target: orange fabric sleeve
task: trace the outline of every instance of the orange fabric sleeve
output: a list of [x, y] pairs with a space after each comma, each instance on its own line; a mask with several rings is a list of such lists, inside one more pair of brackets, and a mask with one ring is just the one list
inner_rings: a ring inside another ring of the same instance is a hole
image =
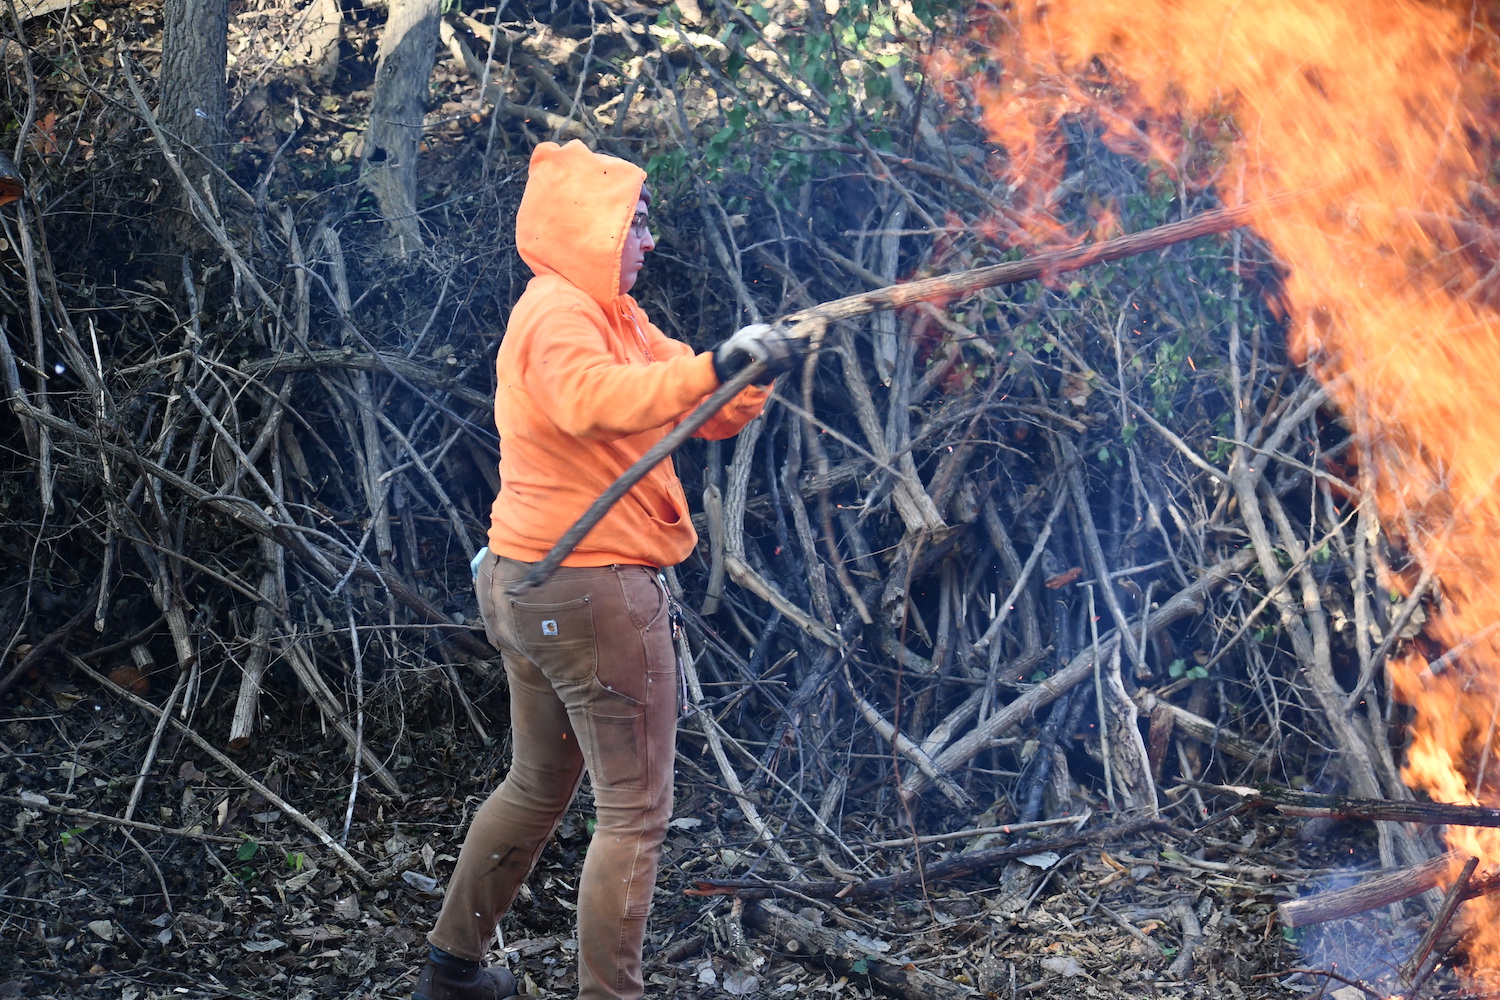
[[[699, 439], [720, 440], [734, 436], [761, 413], [770, 395], [770, 387], [748, 386], [727, 403], [693, 434]], [[653, 355], [660, 359], [689, 356], [694, 350], [683, 342], [668, 337], [653, 324], [646, 323], [647, 339]], [[712, 352], [705, 352], [696, 356], [707, 361], [712, 371]], [[689, 408], [689, 412], [702, 403], [708, 392]], [[714, 380], [717, 389], [717, 375]]]
[[[577, 306], [548, 311], [546, 330], [537, 330], [525, 353], [522, 377], [531, 395], [559, 428], [570, 435], [599, 440], [611, 440], [674, 423], [718, 385], [709, 354], [677, 356], [648, 365], [621, 363], [608, 348], [597, 320]], [[545, 352], [535, 349], [545, 341]]]

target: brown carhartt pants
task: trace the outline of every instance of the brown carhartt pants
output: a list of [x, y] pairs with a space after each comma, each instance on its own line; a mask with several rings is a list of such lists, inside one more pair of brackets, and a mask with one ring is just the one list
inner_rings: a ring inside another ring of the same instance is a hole
[[671, 810], [677, 714], [677, 675], [667, 596], [655, 569], [634, 565], [558, 569], [548, 582], [513, 599], [505, 591], [531, 567], [527, 564], [487, 555], [477, 577], [479, 604], [490, 640], [502, 653], [510, 689], [513, 762], [507, 777], [480, 807], [468, 831], [430, 940], [437, 948], [467, 959], [481, 959], [500, 917], [506, 912], [579, 787], [584, 769], [590, 774], [598, 823], [585, 858], [578, 889], [579, 1000], [636, 1000], [642, 996], [641, 954], [657, 865]]

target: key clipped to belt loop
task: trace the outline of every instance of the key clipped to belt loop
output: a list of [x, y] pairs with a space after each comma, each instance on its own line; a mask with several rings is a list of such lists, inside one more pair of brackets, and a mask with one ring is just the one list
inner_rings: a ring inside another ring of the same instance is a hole
[[671, 627], [671, 634], [674, 641], [680, 639], [683, 633], [683, 622], [680, 605], [670, 590], [665, 572], [658, 572], [656, 578], [667, 601]]
[[659, 572], [656, 577], [668, 602], [668, 609], [671, 625], [671, 636], [677, 660], [677, 670], [679, 681], [679, 714], [684, 718], [692, 715], [696, 710], [689, 699], [685, 654], [686, 650], [681, 607], [671, 592], [664, 572]]

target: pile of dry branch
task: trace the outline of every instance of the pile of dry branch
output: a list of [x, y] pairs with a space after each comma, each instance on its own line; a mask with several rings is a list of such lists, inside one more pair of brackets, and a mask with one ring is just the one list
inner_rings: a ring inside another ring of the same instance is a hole
[[[235, 95], [265, 123], [296, 109], [299, 121], [237, 153], [222, 206], [199, 199], [204, 246], [175, 253], [152, 243], [163, 147], [154, 142], [149, 51], [137, 70], [59, 87], [21, 69], [60, 65], [88, 26], [73, 14], [29, 25], [29, 53], [9, 76], [29, 194], [5, 213], [0, 578], [0, 693], [18, 711], [38, 712], [68, 695], [136, 705], [151, 723], [125, 774], [72, 805], [126, 829], [178, 793], [156, 757], [186, 749], [293, 821], [304, 848], [368, 888], [401, 875], [350, 823], [394, 820], [432, 778], [412, 766], [432, 727], [460, 727], [459, 746], [494, 747], [495, 763], [455, 777], [459, 804], [503, 766], [504, 703], [470, 590], [468, 558], [483, 541], [498, 455], [489, 413], [495, 337], [525, 278], [506, 228], [533, 140], [573, 134], [653, 165], [662, 230], [641, 297], [659, 326], [703, 348], [745, 320], [772, 318], [850, 294], [1020, 255], [1004, 237], [1008, 196], [966, 108], [939, 108], [892, 70], [881, 123], [838, 109], [801, 63], [772, 60], [764, 25], [728, 3], [678, 4], [696, 23], [596, 3], [452, 14], [439, 69], [464, 117], [435, 114], [427, 254], [399, 264], [379, 255], [378, 220], [327, 164], [362, 107], [357, 66], [309, 97], [305, 78], [275, 86], [276, 55], [247, 27]], [[1036, 845], [962, 861], [967, 841], [1032, 828], [1061, 851], [1128, 838], [1144, 821], [1192, 827], [1223, 807], [1194, 783], [1272, 782], [1401, 799], [1382, 662], [1421, 622], [1422, 586], [1400, 600], [1374, 584], [1378, 571], [1407, 572], [1350, 476], [1350, 437], [1285, 351], [1274, 314], [1275, 264], [1239, 230], [1081, 271], [835, 323], [802, 373], [781, 378], [766, 416], [729, 443], [691, 444], [675, 461], [700, 509], [700, 549], [675, 572], [687, 614], [683, 792], [722, 832], [699, 891], [742, 893], [765, 881], [805, 897], [918, 896], [947, 875], [1003, 867]], [[1088, 121], [1070, 124], [1073, 161], [1051, 211], [1081, 232], [1107, 203], [1121, 232], [1139, 232], [1214, 207], [1206, 193], [1101, 148]], [[345, 759], [291, 793], [265, 777], [302, 729], [347, 746]], [[1380, 825], [1380, 860], [1414, 864], [1429, 852], [1396, 826]], [[724, 110], [780, 102], [806, 113], [746, 120]], [[39, 778], [15, 776], [0, 792], [46, 791]], [[193, 186], [191, 164], [164, 183]]]

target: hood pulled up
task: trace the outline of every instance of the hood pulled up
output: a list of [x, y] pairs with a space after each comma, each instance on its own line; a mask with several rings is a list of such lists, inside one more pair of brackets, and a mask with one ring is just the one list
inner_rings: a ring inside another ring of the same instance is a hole
[[543, 141], [532, 153], [528, 180], [515, 221], [518, 254], [537, 276], [555, 274], [579, 288], [606, 309], [618, 298], [623, 245], [646, 174], [641, 168], [622, 159], [592, 151], [576, 138], [564, 145]]

